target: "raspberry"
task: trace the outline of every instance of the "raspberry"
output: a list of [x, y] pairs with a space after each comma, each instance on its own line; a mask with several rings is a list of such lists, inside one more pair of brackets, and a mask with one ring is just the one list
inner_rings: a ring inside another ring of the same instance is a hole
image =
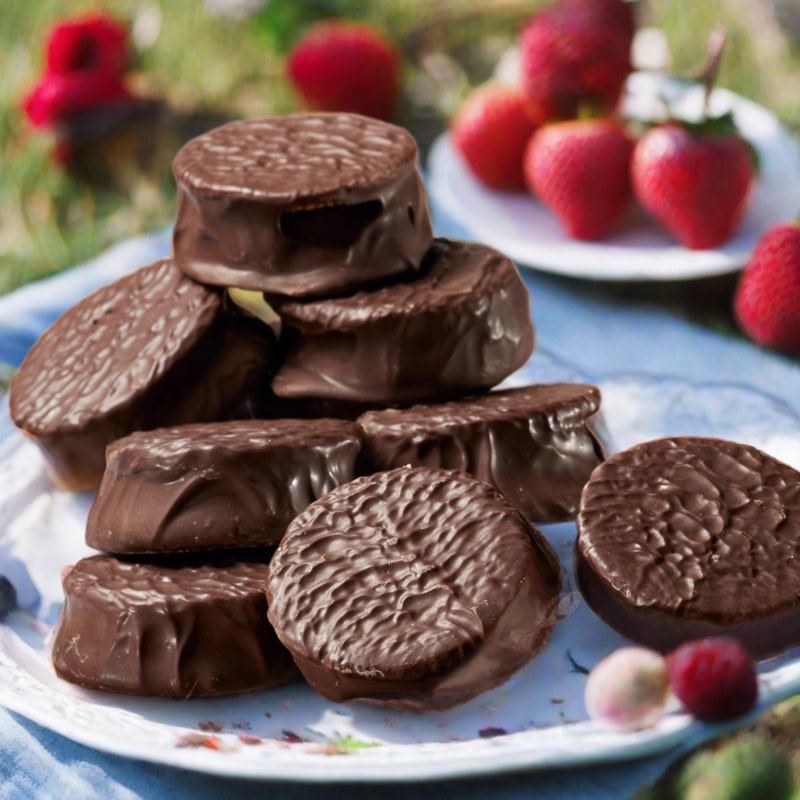
[[46, 68], [41, 80], [22, 98], [22, 107], [34, 127], [45, 127], [59, 125], [74, 116], [88, 110], [126, 100], [132, 95], [125, 83], [125, 73], [130, 61], [127, 29], [107, 14], [97, 13], [69, 20], [55, 26], [50, 33], [46, 45]]
[[109, 78], [122, 79], [130, 61], [128, 34], [126, 27], [114, 18], [100, 11], [63, 21], [51, 30], [46, 45], [46, 75], [66, 75], [82, 72], [102, 73]]
[[689, 642], [681, 646], [668, 656], [667, 663], [670, 682], [674, 693], [692, 715], [699, 719], [709, 721], [720, 721], [743, 715], [754, 707], [758, 696], [758, 686], [753, 662], [745, 648], [735, 638], [719, 637]]

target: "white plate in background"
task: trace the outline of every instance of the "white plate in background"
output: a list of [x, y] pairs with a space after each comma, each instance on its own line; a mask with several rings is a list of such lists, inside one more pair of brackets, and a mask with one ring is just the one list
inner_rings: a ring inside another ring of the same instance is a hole
[[[796, 140], [767, 109], [727, 90], [715, 89], [710, 100], [713, 113], [731, 110], [743, 135], [754, 145], [760, 159], [759, 177], [738, 232], [723, 247], [707, 250], [690, 250], [683, 247], [642, 211], [634, 207], [617, 232], [602, 242], [585, 242], [567, 237], [552, 212], [530, 194], [497, 192], [486, 188], [475, 179], [445, 133], [434, 144], [428, 162], [428, 187], [434, 201], [475, 239], [499, 249], [521, 265], [576, 278], [615, 281], [658, 281], [691, 279], [728, 273], [742, 268], [760, 235], [773, 224], [794, 219], [800, 209], [800, 153]], [[637, 73], [630, 78], [625, 108], [632, 116], [646, 116], [661, 109], [656, 94], [668, 92], [677, 98], [682, 86], [651, 74]], [[675, 108], [683, 115], [695, 117], [701, 104], [702, 90], [698, 87], [683, 93]]]

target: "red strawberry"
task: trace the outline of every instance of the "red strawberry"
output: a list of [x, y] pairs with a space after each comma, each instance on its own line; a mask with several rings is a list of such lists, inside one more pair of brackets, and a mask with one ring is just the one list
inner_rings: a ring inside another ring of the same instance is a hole
[[497, 84], [492, 84], [480, 88], [471, 93], [452, 122], [451, 129], [454, 146], [466, 161], [472, 172], [481, 182], [492, 189], [512, 191], [525, 189], [525, 180], [523, 172], [523, 159], [526, 147], [537, 126], [528, 108], [524, 95], [517, 89]]
[[632, 179], [634, 191], [642, 206], [652, 213], [681, 243], [692, 249], [712, 248], [725, 242], [736, 230], [746, 206], [755, 172], [751, 149], [736, 131], [732, 116], [728, 115], [698, 123], [686, 123], [673, 120], [653, 127], [643, 135], [635, 148], [632, 165]]
[[576, 14], [588, 14], [598, 24], [608, 25], [617, 28], [632, 42], [636, 28], [635, 7], [637, 3], [631, 0], [558, 0], [557, 6], [559, 13]]
[[740, 278], [734, 299], [734, 312], [739, 325], [746, 334], [762, 345], [791, 353], [800, 352], [800, 225], [792, 222], [778, 225], [767, 231], [759, 240]]
[[392, 44], [377, 31], [368, 25], [335, 20], [318, 23], [298, 42], [288, 59], [287, 72], [300, 95], [313, 108], [329, 111], [348, 111], [384, 119], [390, 117], [396, 105], [400, 84], [400, 59]]
[[573, 0], [562, 7], [558, 4], [534, 15], [523, 27], [520, 43], [521, 69], [521, 86], [534, 105], [550, 118], [574, 118], [582, 107], [590, 107], [602, 112], [610, 112], [617, 106], [626, 80], [632, 69], [630, 57], [631, 37], [615, 22], [603, 19], [591, 11], [588, 0], [580, 4]]
[[752, 709], [756, 702], [758, 694], [757, 680], [753, 663], [745, 648], [734, 638], [719, 637], [689, 642], [681, 646], [668, 656], [667, 665], [671, 685], [674, 693], [692, 715], [701, 720], [718, 721], [740, 716]]
[[576, 120], [550, 123], [540, 128], [534, 135], [526, 150], [524, 166], [526, 179], [531, 190], [553, 210], [570, 236], [587, 240], [600, 239], [607, 235], [628, 204], [631, 196], [629, 169], [633, 143], [621, 125], [610, 118]]

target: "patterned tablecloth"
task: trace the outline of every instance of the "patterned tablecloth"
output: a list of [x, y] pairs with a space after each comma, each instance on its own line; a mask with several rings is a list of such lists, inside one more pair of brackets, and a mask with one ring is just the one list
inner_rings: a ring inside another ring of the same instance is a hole
[[[677, 287], [621, 287], [569, 280], [524, 270], [537, 334], [537, 349], [519, 377], [526, 381], [589, 380], [602, 385], [605, 403], [618, 417], [640, 415], [657, 431], [664, 420], [672, 429], [662, 433], [692, 433], [695, 429], [764, 442], [776, 456], [800, 465], [800, 370], [797, 363], [679, 316], [663, 299], [681, 300]], [[111, 756], [79, 745], [8, 711], [0, 710], [0, 798], [149, 798], [276, 797], [315, 800], [346, 796], [355, 800], [379, 795], [386, 800], [404, 797], [469, 800], [480, 798], [626, 798], [661, 772], [677, 751], [649, 758], [577, 769], [530, 772], [497, 777], [401, 785], [265, 783], [225, 778]], [[90, 263], [0, 299], [0, 363], [15, 366], [42, 330], [66, 307], [98, 285], [169, 252], [168, 235], [164, 233], [124, 242]], [[437, 233], [457, 236], [463, 233], [441, 215], [437, 215]], [[0, 437], [11, 429], [5, 409], [0, 415]], [[682, 745], [683, 749], [714, 731], [704, 730]], [[714, 296], [724, 302], [730, 281]], [[696, 291], [690, 287], [685, 290], [697, 309]]]

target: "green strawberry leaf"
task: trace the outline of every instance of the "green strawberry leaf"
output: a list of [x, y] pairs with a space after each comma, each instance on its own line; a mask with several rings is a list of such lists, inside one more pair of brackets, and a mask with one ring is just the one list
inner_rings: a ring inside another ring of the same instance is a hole
[[699, 137], [708, 136], [724, 137], [729, 136], [734, 136], [742, 140], [746, 145], [756, 172], [758, 172], [760, 166], [758, 152], [749, 140], [742, 135], [735, 121], [733, 111], [728, 111], [716, 116], [706, 116], [703, 120], [693, 121], [679, 119], [675, 121], [684, 126], [691, 134]]
[[734, 116], [731, 110], [715, 116], [707, 116], [700, 120], [690, 120], [670, 115], [666, 120], [633, 118], [629, 118], [625, 120], [626, 129], [634, 139], [640, 138], [649, 130], [663, 124], [679, 124], [695, 137], [715, 136], [719, 137], [734, 136], [742, 140], [747, 148], [756, 174], [760, 171], [760, 161], [758, 152], [751, 142], [741, 133], [735, 122]]

